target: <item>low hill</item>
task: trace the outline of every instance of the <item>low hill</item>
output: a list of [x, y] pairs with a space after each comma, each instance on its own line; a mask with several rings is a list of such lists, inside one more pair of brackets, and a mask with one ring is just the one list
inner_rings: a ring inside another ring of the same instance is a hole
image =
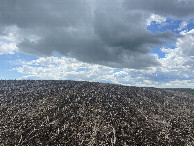
[[45, 81], [37, 80], [27, 80], [16, 81], [0, 80], [0, 145], [66, 145], [70, 146], [81, 145], [165, 145], [194, 145], [193, 140], [193, 125], [194, 97], [192, 93], [194, 93], [194, 89], [164, 89], [144, 87], [133, 87], [111, 84], [78, 81], [55, 81], [49, 80]]

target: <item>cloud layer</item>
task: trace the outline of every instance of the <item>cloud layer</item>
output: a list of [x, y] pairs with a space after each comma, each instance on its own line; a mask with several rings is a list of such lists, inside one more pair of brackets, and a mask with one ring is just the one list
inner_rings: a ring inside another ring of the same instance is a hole
[[194, 88], [194, 56], [193, 52], [194, 46], [194, 29], [188, 32], [182, 32], [182, 38], [177, 38], [176, 43], [177, 47], [175, 49], [167, 48], [162, 48], [162, 51], [166, 53], [166, 57], [159, 59], [161, 66], [153, 67], [146, 69], [142, 69], [138, 70], [134, 69], [117, 69], [100, 65], [89, 64], [78, 61], [75, 59], [63, 57], [42, 57], [38, 59], [31, 61], [22, 61], [22, 66], [14, 69], [19, 72], [27, 75], [20, 79], [55, 79], [59, 80], [64, 79], [79, 80], [96, 81], [103, 82], [116, 83], [128, 85], [144, 86], [167, 87], [189, 87]]
[[149, 19], [153, 19], [153, 14], [157, 14], [155, 18], [159, 21], [164, 21], [163, 17], [170, 16], [183, 19], [187, 19], [193, 16], [194, 2], [191, 0], [173, 0], [158, 1], [156, 2], [152, 0], [145, 1], [129, 0], [105, 0], [107, 1], [99, 0], [54, 0], [43, 1], [37, 0], [0, 0], [0, 26], [2, 31], [6, 28], [8, 33], [12, 33], [13, 29], [8, 29], [15, 27], [16, 35], [16, 43], [19, 51], [40, 56], [52, 56], [53, 52], [57, 52], [64, 56], [75, 58], [80, 61], [108, 66], [110, 67], [129, 68], [139, 69], [161, 65], [156, 55], [150, 54], [151, 48], [160, 47], [172, 40], [175, 40], [176, 35], [169, 31], [154, 34], [147, 30], [146, 27]]

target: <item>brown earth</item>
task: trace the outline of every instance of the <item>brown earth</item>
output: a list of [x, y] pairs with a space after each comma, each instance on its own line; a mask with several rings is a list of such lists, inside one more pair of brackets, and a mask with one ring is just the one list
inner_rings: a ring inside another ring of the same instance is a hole
[[194, 145], [193, 141], [194, 133], [193, 135], [194, 125], [193, 121], [194, 101], [194, 89], [165, 89], [137, 87], [133, 87], [111, 84], [87, 82], [65, 81], [36, 81], [32, 80], [24, 81], [16, 81], [0, 80], [0, 145], [66, 145], [70, 146], [81, 145], [152, 145]]

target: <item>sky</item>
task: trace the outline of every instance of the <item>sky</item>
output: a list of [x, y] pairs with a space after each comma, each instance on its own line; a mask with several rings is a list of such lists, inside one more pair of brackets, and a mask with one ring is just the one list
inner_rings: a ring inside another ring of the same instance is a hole
[[167, 88], [181, 87], [188, 88], [194, 88], [194, 0], [107, 0], [32, 0], [0, 0], [0, 79], [18, 79], [65, 80], [90, 81], [121, 84], [132, 86], [143, 86]]

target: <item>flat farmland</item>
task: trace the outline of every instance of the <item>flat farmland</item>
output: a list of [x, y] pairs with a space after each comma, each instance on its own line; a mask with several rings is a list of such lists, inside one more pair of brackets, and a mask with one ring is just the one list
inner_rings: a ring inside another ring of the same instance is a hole
[[126, 86], [94, 82], [76, 81], [35, 80], [0, 80], [0, 145], [66, 145], [71, 146], [80, 145], [133, 145], [194, 145], [193, 141], [194, 119], [193, 115], [194, 107], [194, 89], [164, 89], [145, 87], [140, 87]]

